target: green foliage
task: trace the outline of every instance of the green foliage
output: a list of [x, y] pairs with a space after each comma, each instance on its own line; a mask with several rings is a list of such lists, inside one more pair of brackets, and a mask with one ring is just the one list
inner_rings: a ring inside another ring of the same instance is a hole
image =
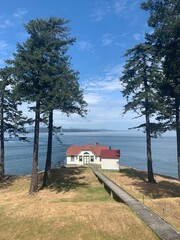
[[28, 120], [25, 116], [24, 118], [22, 111], [18, 110], [18, 106], [22, 103], [18, 100], [17, 100], [15, 96], [13, 91], [14, 89], [14, 81], [11, 74], [11, 69], [6, 67], [4, 69], [0, 69], [0, 95], [1, 99], [0, 101], [1, 121], [3, 121], [3, 127], [2, 132], [8, 132], [10, 136], [11, 135], [18, 137], [18, 134], [22, 134], [26, 133], [24, 126], [27, 122], [28, 124]]
[[[124, 107], [125, 113], [130, 110], [131, 110], [137, 113], [138, 117], [145, 116], [147, 112], [152, 118], [159, 108], [159, 94], [157, 90], [156, 91], [159, 81], [162, 77], [161, 68], [159, 70], [158, 61], [155, 57], [155, 51], [153, 47], [147, 43], [137, 45], [133, 48], [128, 50], [124, 55], [128, 58], [124, 67], [123, 75], [120, 79], [121, 83], [122, 83], [124, 88], [122, 92], [124, 97], [127, 99], [127, 103]], [[156, 135], [160, 125], [154, 123], [149, 125], [151, 133]], [[146, 124], [142, 124], [134, 128], [146, 128]]]
[[157, 1], [153, 0], [149, 0], [142, 3], [142, 8], [150, 11], [150, 17], [149, 15], [148, 25], [154, 29], [153, 33], [146, 35], [147, 39], [151, 39], [152, 43], [158, 54], [161, 61], [164, 77], [161, 82], [159, 89], [161, 96], [162, 96], [161, 101], [165, 108], [162, 109], [157, 119], [163, 119], [167, 121], [166, 124], [168, 127], [167, 129], [171, 128], [178, 127], [177, 120], [177, 111], [179, 111], [180, 101], [180, 73], [179, 69], [180, 65], [180, 38], [179, 40], [180, 32], [180, 1], [174, 0], [161, 0]]
[[151, 39], [151, 40], [158, 53], [163, 68], [164, 78], [160, 85], [159, 90], [161, 97], [161, 103], [165, 105], [161, 110], [158, 115], [158, 120], [164, 120], [165, 122], [166, 129], [176, 129], [177, 141], [177, 151], [178, 173], [180, 180], [180, 70], [179, 72], [180, 64], [180, 0], [149, 0], [142, 3], [142, 8], [150, 11], [150, 16], [148, 22], [149, 26], [154, 28], [153, 34], [146, 35], [147, 39]]
[[[68, 21], [61, 18], [52, 17], [48, 19], [38, 19], [29, 21], [25, 28], [29, 35], [29, 37], [24, 44], [17, 44], [17, 53], [14, 54], [14, 60], [8, 61], [9, 64], [12, 64], [13, 70], [13, 75], [16, 82], [16, 88], [15, 90], [17, 97], [23, 101], [32, 102], [36, 103], [35, 107], [30, 108], [35, 111], [35, 129], [32, 179], [30, 189], [30, 193], [37, 191], [38, 187], [38, 153], [39, 131], [39, 127], [40, 121], [46, 122], [47, 118], [49, 118], [49, 133], [48, 150], [45, 173], [50, 168], [51, 164], [52, 133], [53, 117], [53, 110], [57, 109], [69, 115], [71, 113], [77, 113], [84, 117], [85, 111], [86, 103], [83, 99], [83, 92], [80, 90], [78, 82], [78, 72], [71, 69], [70, 58], [67, 54], [68, 46], [74, 43], [76, 39], [69, 37], [69, 29], [66, 25]], [[42, 119], [40, 117], [42, 113]]]
[[31, 20], [25, 27], [25, 28], [30, 36], [23, 45], [17, 44], [17, 53], [14, 54], [15, 60], [9, 61], [14, 67], [14, 75], [18, 83], [17, 86], [16, 91], [23, 100], [33, 102], [40, 101], [41, 107], [41, 112], [51, 111], [57, 109], [68, 114], [73, 113], [77, 113], [83, 116], [86, 112], [85, 107], [87, 105], [83, 99], [83, 91], [79, 89], [78, 78], [78, 72], [72, 70], [70, 62], [70, 57], [67, 55], [68, 45], [72, 45], [75, 41], [75, 39], [69, 36], [69, 29], [66, 25], [69, 21], [59, 18], [52, 17], [48, 19], [41, 19]]
[[13, 87], [14, 82], [12, 77], [10, 68], [5, 67], [4, 69], [0, 69], [0, 180], [1, 182], [4, 177], [5, 170], [4, 167], [4, 155], [5, 151], [4, 140], [4, 133], [8, 131], [10, 138], [13, 134], [16, 138], [21, 133], [26, 133], [24, 126], [24, 125], [27, 121], [27, 119], [22, 115], [22, 111], [18, 111], [18, 104], [20, 104], [20, 102], [15, 99], [13, 92]]
[[151, 147], [151, 136], [157, 137], [157, 132], [161, 131], [162, 125], [159, 129], [159, 124], [150, 122], [151, 116], [152, 118], [157, 111], [159, 102], [158, 91], [157, 93], [158, 78], [161, 78], [162, 73], [159, 71], [158, 62], [156, 58], [155, 59], [154, 49], [151, 45], [147, 43], [137, 45], [133, 48], [128, 50], [125, 55], [125, 56], [129, 57], [124, 67], [123, 75], [120, 79], [124, 88], [122, 92], [124, 97], [127, 99], [127, 103], [124, 107], [126, 112], [131, 110], [137, 113], [139, 117], [144, 116], [145, 118], [145, 123], [135, 127], [136, 128], [144, 128], [146, 134], [147, 154], [148, 181], [155, 184], [155, 180], [153, 174], [152, 162]]

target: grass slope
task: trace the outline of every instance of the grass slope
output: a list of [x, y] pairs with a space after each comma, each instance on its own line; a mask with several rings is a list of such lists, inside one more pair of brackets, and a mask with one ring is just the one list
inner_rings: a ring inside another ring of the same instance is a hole
[[100, 184], [89, 168], [81, 167], [69, 168], [57, 169], [52, 170], [51, 184], [49, 188], [40, 191], [36, 194], [32, 196], [28, 195], [30, 180], [30, 176], [19, 176], [9, 178], [0, 190], [0, 240], [10, 239], [13, 240], [33, 240], [31, 239], [52, 240], [60, 239], [69, 240], [92, 240], [98, 240], [135, 239], [159, 239], [125, 204], [116, 202], [110, 197]]
[[180, 232], [180, 182], [176, 179], [170, 177], [155, 175], [155, 178], [158, 184], [152, 184], [148, 183], [147, 178], [147, 172], [138, 170], [133, 168], [121, 167], [120, 173], [116, 172], [112, 172], [104, 171], [104, 174], [115, 182], [136, 198], [154, 211], [160, 216], [168, 222], [175, 228]]

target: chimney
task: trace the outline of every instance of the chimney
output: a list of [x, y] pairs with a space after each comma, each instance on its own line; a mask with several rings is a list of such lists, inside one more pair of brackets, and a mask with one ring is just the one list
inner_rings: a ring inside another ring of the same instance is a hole
[[98, 142], [96, 142], [96, 146], [98, 146]]
[[111, 150], [111, 146], [109, 146], [109, 150]]

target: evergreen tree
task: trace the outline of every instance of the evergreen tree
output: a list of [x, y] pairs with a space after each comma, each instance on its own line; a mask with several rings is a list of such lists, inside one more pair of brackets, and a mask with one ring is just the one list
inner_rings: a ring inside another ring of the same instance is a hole
[[44, 174], [43, 179], [43, 184], [42, 186], [43, 188], [48, 186], [50, 182], [50, 176], [52, 152], [52, 146], [53, 124], [53, 111], [55, 110], [59, 110], [64, 113], [68, 115], [76, 113], [83, 117], [86, 113], [86, 103], [83, 99], [83, 94], [82, 90], [80, 90], [78, 82], [78, 73], [71, 69], [69, 62], [64, 61], [63, 68], [63, 70], [61, 64], [59, 66], [60, 69], [59, 74], [56, 75], [56, 82], [55, 80], [52, 88], [49, 94], [49, 97], [48, 104], [46, 104], [46, 109], [48, 108], [49, 115], [48, 128], [48, 144], [46, 162]]
[[5, 67], [4, 69], [0, 69], [0, 138], [1, 144], [0, 151], [1, 149], [0, 162], [0, 179], [4, 178], [5, 171], [4, 166], [4, 154], [5, 150], [4, 143], [5, 139], [4, 138], [4, 133], [7, 132], [11, 138], [13, 136], [17, 138], [18, 138], [19, 134], [25, 134], [26, 132], [24, 126], [25, 123], [27, 123], [27, 118], [23, 117], [22, 113], [23, 112], [18, 110], [18, 104], [20, 104], [20, 102], [15, 100], [15, 97], [13, 93], [13, 80], [11, 75], [11, 71], [9, 68]]
[[[19, 43], [17, 46], [17, 53], [14, 54], [15, 59], [8, 62], [13, 64], [14, 70], [14, 77], [17, 83], [16, 91], [18, 92], [20, 98], [25, 101], [30, 102], [35, 102], [35, 106], [33, 109], [35, 113], [35, 124], [33, 156], [33, 161], [31, 183], [29, 193], [31, 194], [38, 191], [38, 152], [39, 138], [40, 114], [49, 110], [50, 110], [50, 106], [49, 102], [51, 90], [54, 89], [53, 86], [56, 82], [59, 75], [59, 65], [61, 62], [61, 69], [64, 62], [63, 57], [63, 53], [66, 49], [67, 45], [72, 44], [76, 39], [69, 37], [69, 29], [66, 25], [68, 21], [60, 18], [52, 17], [48, 19], [41, 19], [31, 20], [25, 27], [25, 28], [30, 36], [25, 43], [21, 45]], [[47, 107], [44, 106], [47, 104]]]
[[157, 82], [161, 75], [159, 70], [158, 63], [153, 57], [153, 49], [148, 43], [136, 45], [134, 48], [128, 50], [125, 55], [128, 59], [124, 67], [123, 75], [120, 79], [121, 83], [123, 84], [124, 90], [122, 91], [123, 95], [127, 99], [127, 103], [124, 107], [126, 112], [130, 110], [134, 111], [140, 117], [145, 116], [145, 123], [140, 125], [134, 128], [144, 128], [146, 134], [147, 156], [148, 182], [155, 183], [153, 172], [152, 158], [151, 149], [151, 137], [156, 136], [158, 131], [161, 131], [160, 124], [155, 122], [151, 123], [150, 119], [156, 112], [158, 105], [158, 93], [156, 90], [156, 86]]
[[177, 152], [178, 172], [178, 176], [180, 180], [180, 70], [179, 72], [180, 66], [180, 0], [149, 0], [142, 3], [142, 8], [150, 12], [150, 16], [148, 21], [148, 25], [154, 29], [153, 33], [147, 35], [147, 39], [151, 39], [152, 43], [161, 59], [162, 68], [163, 68], [164, 77], [159, 90], [162, 96], [162, 104], [164, 107], [159, 114], [158, 119], [162, 119], [166, 121], [166, 125], [167, 129], [175, 129], [177, 138]]

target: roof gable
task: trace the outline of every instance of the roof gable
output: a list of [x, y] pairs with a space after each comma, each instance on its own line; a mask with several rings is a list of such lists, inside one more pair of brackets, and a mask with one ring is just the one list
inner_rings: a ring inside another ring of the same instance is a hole
[[91, 152], [95, 154], [93, 155], [100, 156], [102, 148], [103, 149], [108, 149], [108, 147], [106, 146], [102, 146], [98, 144], [94, 145], [88, 144], [81, 146], [71, 146], [67, 149], [66, 154], [68, 156], [74, 155], [75, 156], [79, 155], [81, 151], [91, 151]]
[[120, 156], [120, 150], [113, 150], [108, 148], [110, 147], [100, 145], [98, 144], [94, 145], [88, 144], [81, 146], [71, 146], [67, 149], [66, 154], [68, 156], [75, 156], [79, 155], [82, 151], [90, 151], [96, 156], [100, 156], [101, 158], [105, 158], [110, 159], [108, 158], [118, 159]]

